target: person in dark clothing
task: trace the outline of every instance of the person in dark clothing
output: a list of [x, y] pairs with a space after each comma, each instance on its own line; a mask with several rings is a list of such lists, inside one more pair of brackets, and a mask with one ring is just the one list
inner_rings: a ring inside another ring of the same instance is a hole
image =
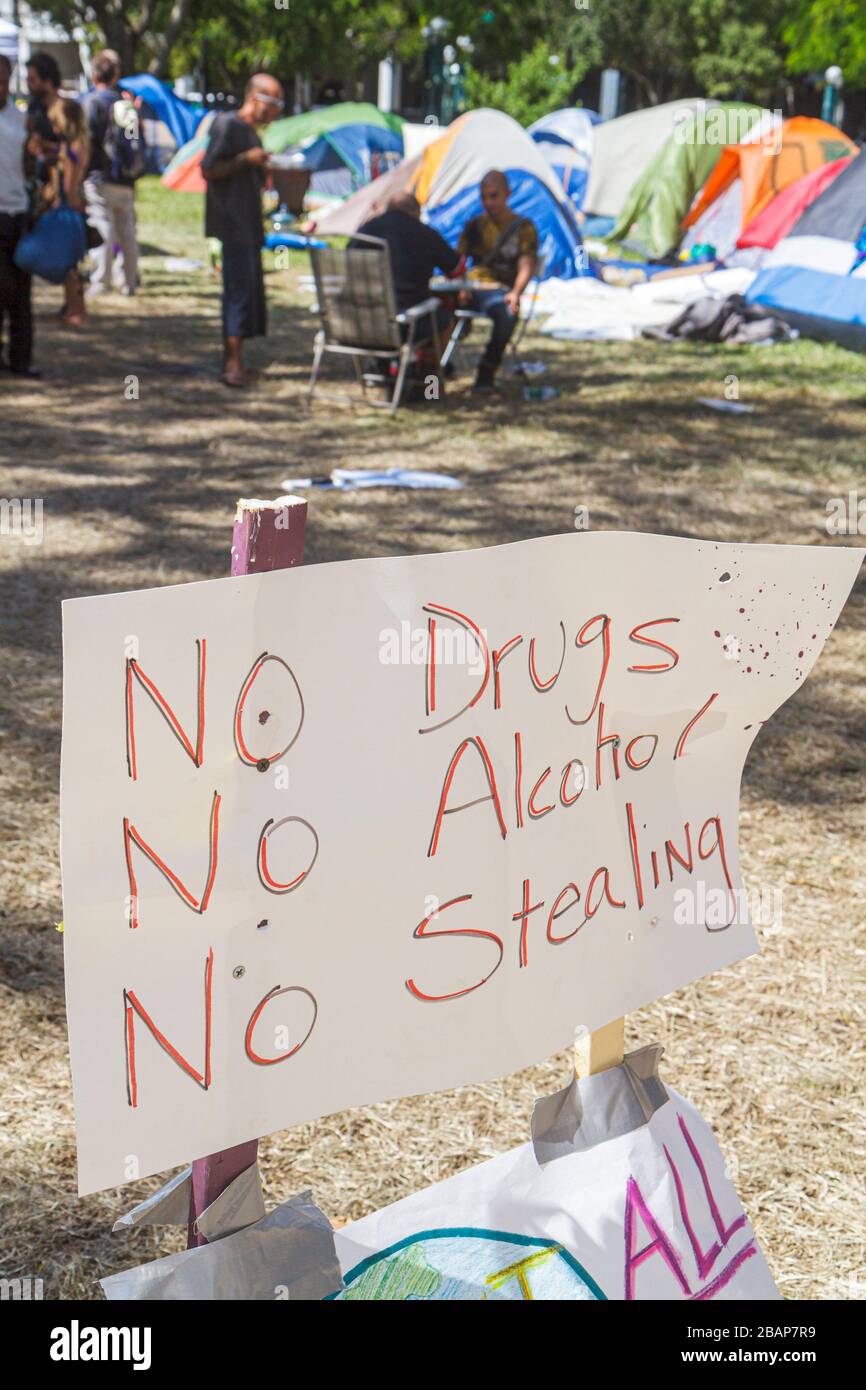
[[[448, 276], [456, 275], [462, 266], [463, 260], [435, 229], [420, 220], [420, 205], [412, 194], [398, 193], [390, 199], [384, 212], [376, 215], [360, 227], [357, 235], [375, 237], [388, 244], [397, 310], [401, 312], [430, 298], [429, 281], [437, 269]], [[441, 339], [445, 338], [452, 322], [451, 310], [441, 305], [436, 314], [437, 328]], [[360, 240], [350, 242], [350, 247], [361, 247], [365, 244]], [[425, 336], [423, 323], [419, 328], [422, 341]]]
[[223, 112], [214, 119], [201, 169], [207, 184], [205, 219], [205, 235], [222, 241], [223, 335], [223, 382], [230, 387], [246, 386], [241, 354], [243, 339], [266, 334], [266, 306], [261, 256], [264, 239], [261, 195], [268, 157], [255, 130], [279, 116], [284, 107], [282, 86], [275, 78], [259, 72], [248, 81], [243, 104], [237, 112]]
[[38, 52], [31, 55], [27, 63], [28, 106], [27, 113], [31, 130], [45, 140], [51, 140], [53, 131], [51, 124], [47, 117], [48, 110], [57, 100], [62, 81], [61, 71], [57, 62], [51, 54]]
[[515, 213], [509, 206], [510, 186], [506, 175], [500, 170], [491, 170], [481, 179], [480, 190], [483, 212], [467, 223], [458, 243], [458, 249], [473, 260], [468, 278], [479, 281], [479, 289], [465, 295], [465, 300], [472, 309], [490, 318], [493, 326], [490, 338], [478, 366], [474, 390], [493, 390], [496, 372], [518, 321], [520, 299], [534, 273], [538, 252], [538, 232], [531, 220]]
[[27, 117], [12, 102], [9, 94], [12, 71], [11, 63], [5, 55], [0, 54], [0, 330], [8, 317], [9, 345], [8, 368], [18, 376], [39, 376], [31, 364], [33, 341], [31, 301], [31, 278], [15, 265], [14, 256], [17, 245], [29, 226], [29, 197], [26, 183], [28, 131]]
[[[97, 53], [90, 68], [94, 87], [81, 99], [88, 123], [90, 156], [84, 187], [88, 223], [95, 231], [88, 298], [93, 299], [114, 289], [126, 296], [135, 295], [139, 284], [137, 231], [135, 204], [135, 182], [141, 171], [141, 156], [122, 136], [126, 128], [139, 132], [135, 101], [131, 107], [117, 86], [121, 71], [120, 61], [113, 49]], [[121, 249], [119, 259], [114, 254], [115, 245]]]
[[402, 311], [429, 298], [429, 280], [437, 269], [449, 276], [457, 271], [461, 258], [434, 228], [420, 221], [420, 206], [412, 194], [402, 193], [391, 197], [384, 212], [373, 217], [358, 229], [360, 234], [378, 238], [388, 243], [398, 311]]

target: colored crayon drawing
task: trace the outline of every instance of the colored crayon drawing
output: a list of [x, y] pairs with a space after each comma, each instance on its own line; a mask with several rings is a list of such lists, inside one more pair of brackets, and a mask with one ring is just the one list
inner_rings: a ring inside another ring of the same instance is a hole
[[606, 1296], [578, 1262], [562, 1247], [543, 1239], [469, 1228], [424, 1231], [409, 1237], [368, 1258], [346, 1274], [343, 1291], [335, 1297], [342, 1300], [439, 1300], [480, 1301], [488, 1299], [598, 1301]]

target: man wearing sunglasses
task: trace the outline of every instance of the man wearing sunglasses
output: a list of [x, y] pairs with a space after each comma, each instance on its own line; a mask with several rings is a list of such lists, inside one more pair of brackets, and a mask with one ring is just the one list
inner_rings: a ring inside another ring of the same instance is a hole
[[277, 79], [260, 72], [248, 81], [240, 110], [218, 114], [211, 127], [209, 142], [200, 168], [207, 183], [205, 223], [205, 235], [222, 241], [223, 333], [223, 382], [232, 388], [247, 385], [242, 363], [242, 340], [266, 334], [266, 307], [261, 255], [264, 239], [261, 194], [269, 160], [256, 131], [280, 115], [284, 109], [283, 90]]

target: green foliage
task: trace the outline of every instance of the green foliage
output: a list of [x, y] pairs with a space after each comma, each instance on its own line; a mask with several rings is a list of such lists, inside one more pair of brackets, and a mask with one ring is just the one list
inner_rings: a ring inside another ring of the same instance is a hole
[[687, 96], [707, 96], [724, 99], [741, 98], [772, 104], [778, 95], [784, 67], [781, 39], [782, 14], [790, 7], [790, 0], [767, 0], [758, 8], [752, 0], [593, 0], [600, 44], [607, 64], [621, 69], [635, 81], [648, 105]]
[[466, 72], [466, 93], [470, 107], [493, 107], [504, 111], [526, 127], [547, 112], [569, 105], [573, 88], [584, 74], [564, 67], [561, 55], [552, 53], [546, 41], [539, 39], [528, 53], [508, 66], [504, 78], [494, 79], [470, 66]]
[[842, 68], [847, 85], [863, 85], [866, 81], [866, 10], [861, 0], [800, 0], [793, 5], [794, 13], [783, 30], [784, 39], [789, 47], [788, 67], [791, 72], [823, 71], [832, 64], [837, 64]]
[[106, 43], [120, 51], [126, 71], [154, 66], [163, 76], [175, 76], [205, 67], [210, 85], [238, 93], [251, 71], [265, 66], [289, 83], [296, 73], [311, 78], [314, 86], [326, 78], [340, 78], [348, 100], [356, 97], [355, 83], [375, 71], [375, 64], [389, 52], [417, 71], [425, 46], [421, 28], [437, 13], [449, 21], [448, 42], [466, 34], [475, 46], [465, 70], [470, 103], [498, 105], [522, 121], [570, 100], [574, 88], [592, 67], [615, 66], [632, 79], [645, 105], [697, 94], [778, 104], [785, 72], [820, 70], [838, 61], [850, 86], [866, 80], [866, 3], [862, 0], [727, 0], [557, 0], [490, 0], [480, 5], [473, 0], [375, 0], [40, 0], [39, 7], [68, 29], [81, 26], [96, 47]]

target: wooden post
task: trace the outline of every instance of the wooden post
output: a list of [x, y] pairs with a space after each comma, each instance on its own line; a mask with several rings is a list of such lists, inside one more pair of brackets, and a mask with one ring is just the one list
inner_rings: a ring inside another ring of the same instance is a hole
[[595, 1032], [587, 1034], [575, 1042], [574, 1053], [574, 1071], [578, 1079], [593, 1075], [620, 1064], [624, 1054], [624, 1019], [619, 1017]]
[[[241, 499], [238, 504], [231, 547], [231, 576], [237, 576], [293, 567], [303, 562], [307, 502], [300, 498], [285, 496], [272, 501]], [[193, 1161], [187, 1248], [199, 1247], [207, 1243], [206, 1238], [195, 1230], [195, 1222], [232, 1181], [256, 1161], [258, 1142], [258, 1138]]]

